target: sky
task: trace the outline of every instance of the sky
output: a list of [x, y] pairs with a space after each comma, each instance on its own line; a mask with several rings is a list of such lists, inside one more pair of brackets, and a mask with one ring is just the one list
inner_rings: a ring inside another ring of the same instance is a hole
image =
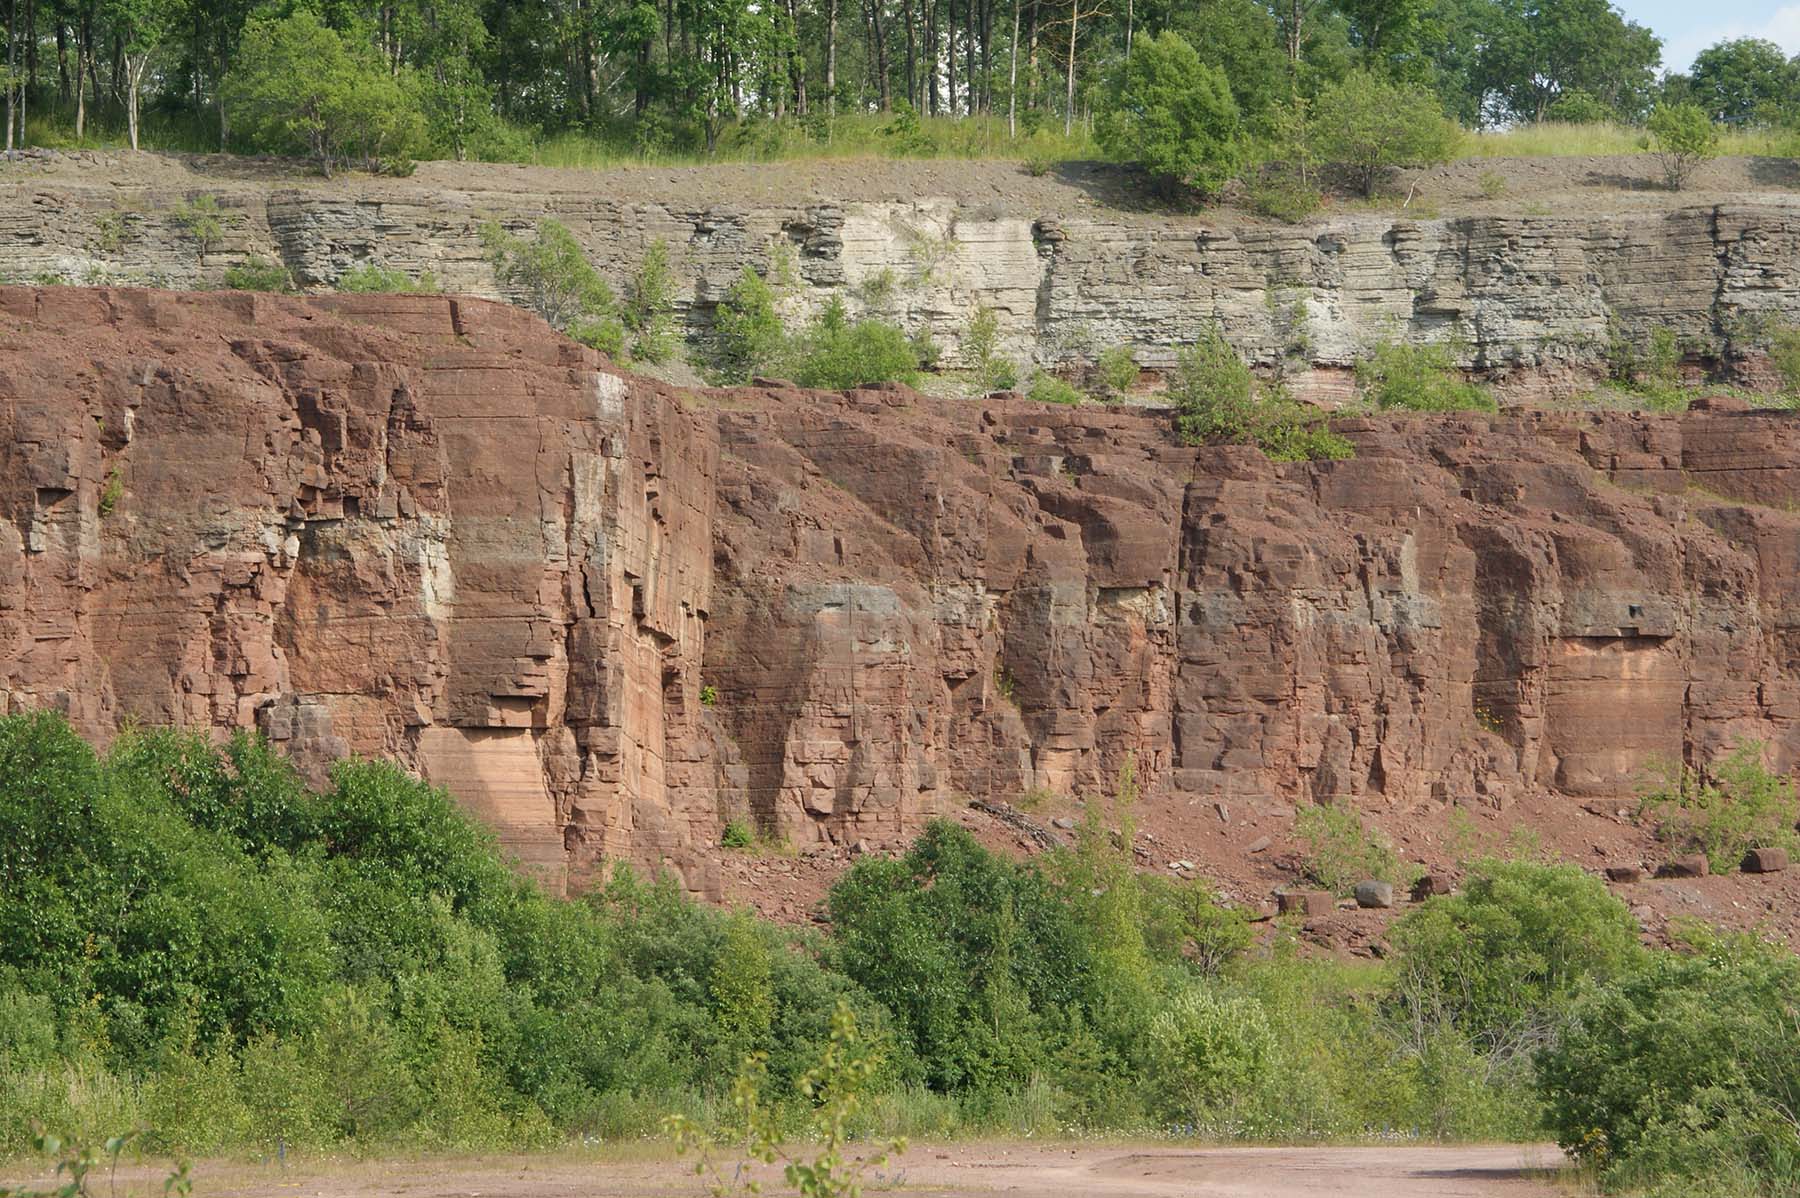
[[1647, 26], [1664, 39], [1664, 69], [1686, 71], [1699, 51], [1723, 39], [1747, 36], [1762, 37], [1781, 45], [1790, 57], [1800, 54], [1800, 3], [1775, 0], [1613, 0], [1628, 18]]

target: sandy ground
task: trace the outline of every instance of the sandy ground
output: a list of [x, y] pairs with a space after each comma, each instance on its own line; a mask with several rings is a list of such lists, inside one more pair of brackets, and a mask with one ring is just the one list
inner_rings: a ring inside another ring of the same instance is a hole
[[[0, 162], [0, 187], [211, 190], [217, 193], [294, 188], [370, 196], [601, 193], [624, 202], [689, 206], [697, 200], [729, 207], [844, 202], [950, 201], [970, 209], [1038, 216], [1106, 212], [1111, 219], [1227, 226], [1271, 223], [1233, 204], [1230, 190], [1220, 203], [1172, 207], [1147, 191], [1137, 172], [1102, 162], [1067, 161], [1036, 177], [1015, 161], [860, 158], [687, 166], [620, 166], [592, 169], [424, 161], [404, 180], [345, 174], [329, 180], [293, 161], [228, 156], [80, 151]], [[1703, 165], [1681, 194], [1661, 188], [1654, 159], [1641, 155], [1555, 158], [1469, 159], [1424, 171], [1396, 171], [1375, 202], [1338, 194], [1314, 219], [1399, 212], [1410, 192], [1404, 215], [1421, 219], [1475, 215], [1588, 217], [1735, 203], [1800, 205], [1800, 164], [1781, 158], [1720, 158]]]
[[[949, 1198], [960, 1195], [1004, 1194], [1017, 1198], [1410, 1198], [1565, 1198], [1577, 1192], [1573, 1174], [1554, 1145], [1257, 1148], [1077, 1147], [1012, 1143], [913, 1147], [886, 1169], [867, 1176], [864, 1193]], [[201, 1163], [193, 1168], [195, 1198], [695, 1198], [708, 1193], [709, 1179], [694, 1176], [690, 1162], [672, 1158], [663, 1144], [583, 1156], [533, 1156], [256, 1165]], [[122, 1170], [111, 1191], [119, 1197], [160, 1192], [160, 1173], [140, 1166]], [[789, 1194], [772, 1168], [756, 1174], [769, 1195]], [[95, 1192], [109, 1193], [104, 1178]]]

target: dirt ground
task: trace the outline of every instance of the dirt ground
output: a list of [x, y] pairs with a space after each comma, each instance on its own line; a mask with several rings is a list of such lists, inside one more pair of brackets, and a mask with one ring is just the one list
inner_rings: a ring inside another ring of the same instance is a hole
[[[914, 1147], [865, 1181], [865, 1194], [901, 1193], [926, 1198], [995, 1194], [1021, 1198], [1513, 1198], [1564, 1198], [1577, 1192], [1575, 1175], [1554, 1145], [1517, 1145], [1266, 1148], [1078, 1147], [1016, 1143]], [[708, 1192], [709, 1179], [694, 1176], [690, 1162], [674, 1158], [660, 1144], [635, 1151], [536, 1156], [247, 1165], [200, 1162], [193, 1167], [194, 1198], [695, 1198]], [[160, 1174], [147, 1167], [122, 1168], [113, 1190], [120, 1197], [159, 1192]], [[784, 1194], [777, 1169], [754, 1173], [770, 1195]]]
[[[822, 200], [879, 202], [942, 199], [979, 211], [986, 203], [1011, 214], [1036, 216], [1101, 211], [1155, 221], [1184, 220], [1211, 226], [1255, 225], [1267, 221], [1232, 204], [1229, 191], [1221, 204], [1175, 210], [1149, 196], [1141, 177], [1127, 169], [1100, 162], [1065, 161], [1037, 178], [1013, 161], [867, 158], [694, 166], [631, 166], [591, 169], [424, 161], [405, 179], [349, 175], [327, 180], [291, 161], [225, 156], [79, 151], [33, 155], [0, 164], [0, 185], [210, 190], [220, 194], [277, 187], [320, 189], [375, 197], [425, 192], [546, 194], [599, 192], [626, 202], [692, 204], [698, 199], [732, 207], [816, 203]], [[1421, 219], [1469, 215], [1592, 216], [1749, 201], [1800, 206], [1800, 165], [1782, 158], [1721, 158], [1703, 165], [1681, 194], [1662, 189], [1655, 161], [1647, 155], [1463, 160], [1430, 170], [1396, 172], [1379, 201], [1334, 196], [1314, 220], [1367, 213], [1394, 214], [1411, 193], [1405, 212]]]

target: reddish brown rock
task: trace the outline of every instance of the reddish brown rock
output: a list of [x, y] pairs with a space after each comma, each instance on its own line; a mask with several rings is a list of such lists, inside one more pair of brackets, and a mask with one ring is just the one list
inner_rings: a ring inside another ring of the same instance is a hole
[[1449, 879], [1443, 875], [1427, 873], [1421, 876], [1413, 883], [1410, 893], [1413, 902], [1422, 902], [1434, 896], [1451, 894], [1453, 887]]
[[1328, 891], [1283, 891], [1276, 896], [1279, 914], [1300, 914], [1310, 917], [1329, 915], [1335, 908], [1335, 897]]
[[1686, 879], [1706, 877], [1711, 873], [1709, 859], [1703, 854], [1696, 853], [1675, 857], [1657, 870], [1657, 877], [1672, 879]]
[[1608, 881], [1621, 884], [1634, 884], [1642, 881], [1644, 875], [1642, 867], [1634, 865], [1624, 865], [1607, 867], [1604, 872]]
[[1129, 760], [1146, 799], [1219, 842], [1299, 802], [1503, 804], [1524, 791], [1552, 790], [1582, 801], [1628, 795], [1652, 760], [1706, 761], [1750, 737], [1787, 769], [1800, 743], [1800, 418], [1781, 412], [1525, 413], [1341, 420], [1355, 460], [1274, 465], [1253, 449], [1181, 447], [1159, 412], [930, 399], [890, 387], [830, 396], [785, 388], [692, 394], [629, 378], [512, 308], [450, 297], [282, 297], [0, 288], [0, 711], [52, 705], [100, 738], [124, 722], [260, 728], [311, 767], [347, 751], [391, 754], [449, 787], [531, 864], [581, 881], [602, 859], [673, 865], [696, 891], [715, 888], [710, 849], [725, 818], [747, 816], [802, 843], [895, 845], [932, 815], [1041, 790], [1080, 797], [1111, 789]]
[[1741, 867], [1743, 872], [1762, 874], [1784, 872], [1790, 865], [1790, 856], [1786, 849], [1774, 847], [1752, 848], [1745, 857]]

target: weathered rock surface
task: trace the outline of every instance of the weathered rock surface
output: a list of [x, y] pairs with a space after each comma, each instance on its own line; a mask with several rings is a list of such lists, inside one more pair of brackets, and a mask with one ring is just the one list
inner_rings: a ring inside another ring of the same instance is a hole
[[[672, 249], [679, 307], [690, 337], [706, 340], [714, 306], [744, 266], [792, 274], [794, 315], [836, 296], [932, 335], [955, 363], [960, 338], [978, 305], [995, 312], [1006, 352], [1049, 366], [1128, 344], [1147, 368], [1170, 366], [1178, 348], [1217, 323], [1242, 353], [1261, 364], [1288, 363], [1300, 391], [1327, 401], [1348, 392], [1343, 368], [1382, 340], [1455, 341], [1465, 362], [1523, 390], [1568, 389], [1590, 381], [1614, 332], [1641, 342], [1658, 326], [1676, 333], [1695, 368], [1753, 381], [1769, 374], [1757, 332], [1771, 322], [1800, 323], [1800, 210], [1779, 193], [1751, 193], [1738, 202], [1602, 214], [1522, 216], [1485, 215], [1417, 220], [1376, 213], [1345, 213], [1294, 227], [1086, 207], [1041, 212], [1029, 197], [869, 199], [752, 202], [696, 184], [689, 199], [620, 197], [603, 185], [545, 187], [542, 175], [464, 163], [456, 186], [352, 177], [321, 186], [226, 162], [176, 187], [136, 184], [118, 160], [98, 155], [90, 168], [39, 182], [30, 174], [0, 180], [0, 279], [197, 287], [252, 253], [284, 262], [303, 286], [330, 287], [350, 268], [372, 261], [416, 275], [431, 273], [448, 291], [500, 296], [479, 232], [487, 220], [521, 232], [550, 217], [564, 222], [615, 286], [622, 286], [655, 238]], [[177, 218], [180, 207], [197, 194], [216, 195], [228, 214], [225, 239], [203, 260]]]
[[1240, 836], [1213, 805], [1252, 815], [1317, 800], [1382, 810], [1452, 802], [1503, 807], [1521, 794], [1624, 795], [1656, 759], [1703, 763], [1745, 738], [1763, 739], [1782, 768], [1800, 758], [1800, 421], [1780, 412], [1545, 414], [1340, 420], [1359, 452], [1350, 462], [1274, 465], [1252, 450], [1179, 447], [1159, 413], [930, 400], [896, 387], [833, 396], [776, 388], [685, 395], [622, 375], [506, 306], [442, 297], [274, 297], [0, 288], [0, 706], [54, 706], [102, 737], [123, 722], [261, 728], [313, 767], [344, 751], [396, 754], [483, 814], [529, 864], [580, 882], [606, 858], [670, 864], [701, 892], [715, 885], [706, 850], [724, 819], [748, 813], [798, 840], [887, 845], [955, 805], [1106, 788], [1129, 758], [1150, 802], [1192, 806], [1209, 836]]

